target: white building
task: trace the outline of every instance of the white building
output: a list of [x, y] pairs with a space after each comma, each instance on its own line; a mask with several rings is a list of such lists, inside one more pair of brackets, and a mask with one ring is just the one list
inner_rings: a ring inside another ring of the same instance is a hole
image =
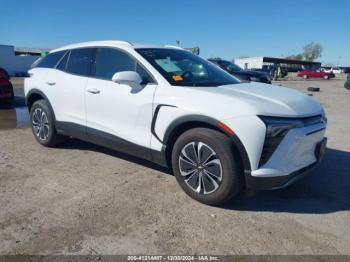
[[262, 57], [254, 57], [240, 58], [234, 59], [234, 63], [241, 67], [242, 68], [246, 70], [248, 69], [252, 69], [257, 68], [261, 69], [264, 64], [264, 57], [260, 56]]
[[41, 53], [49, 51], [49, 49], [29, 48], [15, 48], [14, 46], [6, 45], [0, 45], [0, 68], [4, 68], [10, 76], [14, 76], [15, 74], [19, 74], [26, 73], [30, 67], [33, 62], [40, 57]]
[[276, 64], [279, 64], [286, 67], [291, 72], [296, 71], [304, 67], [320, 67], [321, 63], [320, 62], [316, 62], [300, 60], [295, 60], [283, 58], [279, 58], [271, 57], [259, 56], [261, 57], [254, 57], [240, 58], [234, 59], [234, 63], [241, 67], [241, 68], [248, 69], [261, 69], [265, 66]]

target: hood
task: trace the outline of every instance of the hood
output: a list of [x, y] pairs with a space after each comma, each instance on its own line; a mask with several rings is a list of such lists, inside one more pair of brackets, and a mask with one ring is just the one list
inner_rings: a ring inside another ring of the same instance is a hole
[[[195, 87], [196, 90], [201, 92], [207, 100], [210, 103], [218, 109], [217, 111], [221, 119], [245, 115], [261, 115], [287, 117], [305, 117], [323, 113], [323, 110], [320, 104], [313, 98], [293, 89], [274, 85], [253, 82], [251, 83], [245, 83], [208, 88], [206, 87]], [[211, 113], [213, 107], [208, 107]]]

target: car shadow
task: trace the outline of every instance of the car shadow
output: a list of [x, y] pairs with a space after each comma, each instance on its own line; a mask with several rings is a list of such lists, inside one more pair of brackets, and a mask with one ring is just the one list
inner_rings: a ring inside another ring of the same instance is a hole
[[[245, 190], [230, 202], [217, 208], [231, 210], [248, 211], [301, 213], [318, 214], [330, 213], [350, 210], [350, 152], [342, 151], [328, 148], [321, 164], [304, 177], [299, 181], [283, 189], [267, 191], [261, 191]], [[70, 139], [58, 148], [70, 149], [87, 150], [102, 153], [150, 168], [172, 176], [171, 170], [158, 165], [146, 160], [86, 142], [75, 139]]]
[[320, 214], [337, 212], [350, 210], [350, 152], [342, 151], [334, 149], [327, 149], [325, 156], [319, 166], [314, 169], [302, 179], [286, 188], [277, 190], [265, 191], [257, 191], [247, 190], [243, 192], [236, 198], [230, 202], [220, 207], [231, 210], [250, 211], [261, 211], [278, 212], [299, 213]]
[[12, 109], [18, 107], [24, 107], [26, 106], [24, 97], [19, 96], [15, 96], [14, 101], [13, 99], [13, 103], [9, 104], [4, 104], [1, 100], [0, 103], [0, 110], [3, 109], [7, 110], [8, 109]]
[[172, 173], [169, 169], [156, 164], [150, 161], [146, 160], [127, 154], [114, 150], [97, 145], [91, 143], [76, 139], [73, 138], [68, 140], [64, 143], [58, 146], [58, 148], [67, 149], [71, 149], [86, 150], [100, 153], [125, 160], [139, 165], [159, 171], [169, 175], [172, 175]]

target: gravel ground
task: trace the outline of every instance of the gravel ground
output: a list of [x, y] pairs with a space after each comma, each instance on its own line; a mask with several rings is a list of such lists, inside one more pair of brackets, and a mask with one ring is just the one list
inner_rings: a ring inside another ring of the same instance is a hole
[[[19, 117], [23, 111], [0, 110], [0, 254], [214, 254], [350, 254], [350, 102], [350, 92], [343, 88], [344, 80], [280, 81], [276, 83], [295, 88], [304, 92], [308, 86], [320, 87], [322, 92], [312, 93], [324, 106], [328, 115], [329, 125], [327, 135], [329, 139], [328, 149], [322, 164], [302, 180], [283, 190], [271, 191], [246, 191], [224, 207], [212, 207], [201, 204], [187, 197], [176, 183], [175, 178], [166, 171], [150, 163], [116, 152], [76, 140], [72, 140], [58, 148], [52, 149], [42, 147], [34, 139], [28, 127], [12, 128], [3, 121], [10, 114]], [[16, 94], [22, 94], [21, 82], [17, 79]], [[23, 99], [17, 98], [17, 105], [21, 105]]]

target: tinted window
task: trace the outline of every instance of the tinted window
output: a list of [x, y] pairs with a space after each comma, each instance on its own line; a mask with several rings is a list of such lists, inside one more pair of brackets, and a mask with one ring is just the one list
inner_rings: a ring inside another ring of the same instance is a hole
[[67, 51], [59, 51], [57, 52], [51, 53], [46, 56], [35, 63], [37, 64], [35, 65], [33, 66], [35, 67], [50, 68], [54, 68], [55, 66], [65, 53]]
[[143, 80], [143, 82], [141, 84], [153, 83], [154, 81], [147, 71], [138, 63], [137, 62], [136, 68], [136, 72], [140, 75]]
[[95, 76], [99, 78], [108, 79], [110, 80], [115, 73], [123, 71], [135, 71], [136, 63], [130, 56], [123, 52], [115, 49], [107, 48], [98, 48], [96, 53], [95, 64]]
[[91, 61], [92, 53], [93, 48], [86, 48], [82, 49], [75, 49], [71, 50], [71, 51], [66, 69], [66, 71], [73, 74], [82, 75], [84, 76], [89, 75], [89, 70]]
[[64, 56], [62, 60], [61, 60], [56, 68], [60, 70], [65, 71], [66, 69], [67, 62], [70, 54], [70, 52], [67, 52]]
[[241, 68], [237, 65], [228, 61], [222, 61], [224, 60], [220, 61], [220, 64], [225, 67], [228, 71], [233, 72], [240, 71], [243, 69]]
[[173, 85], [182, 86], [216, 86], [240, 83], [239, 80], [219, 68], [210, 62], [185, 50], [159, 48], [145, 48], [136, 50], [156, 69]]

